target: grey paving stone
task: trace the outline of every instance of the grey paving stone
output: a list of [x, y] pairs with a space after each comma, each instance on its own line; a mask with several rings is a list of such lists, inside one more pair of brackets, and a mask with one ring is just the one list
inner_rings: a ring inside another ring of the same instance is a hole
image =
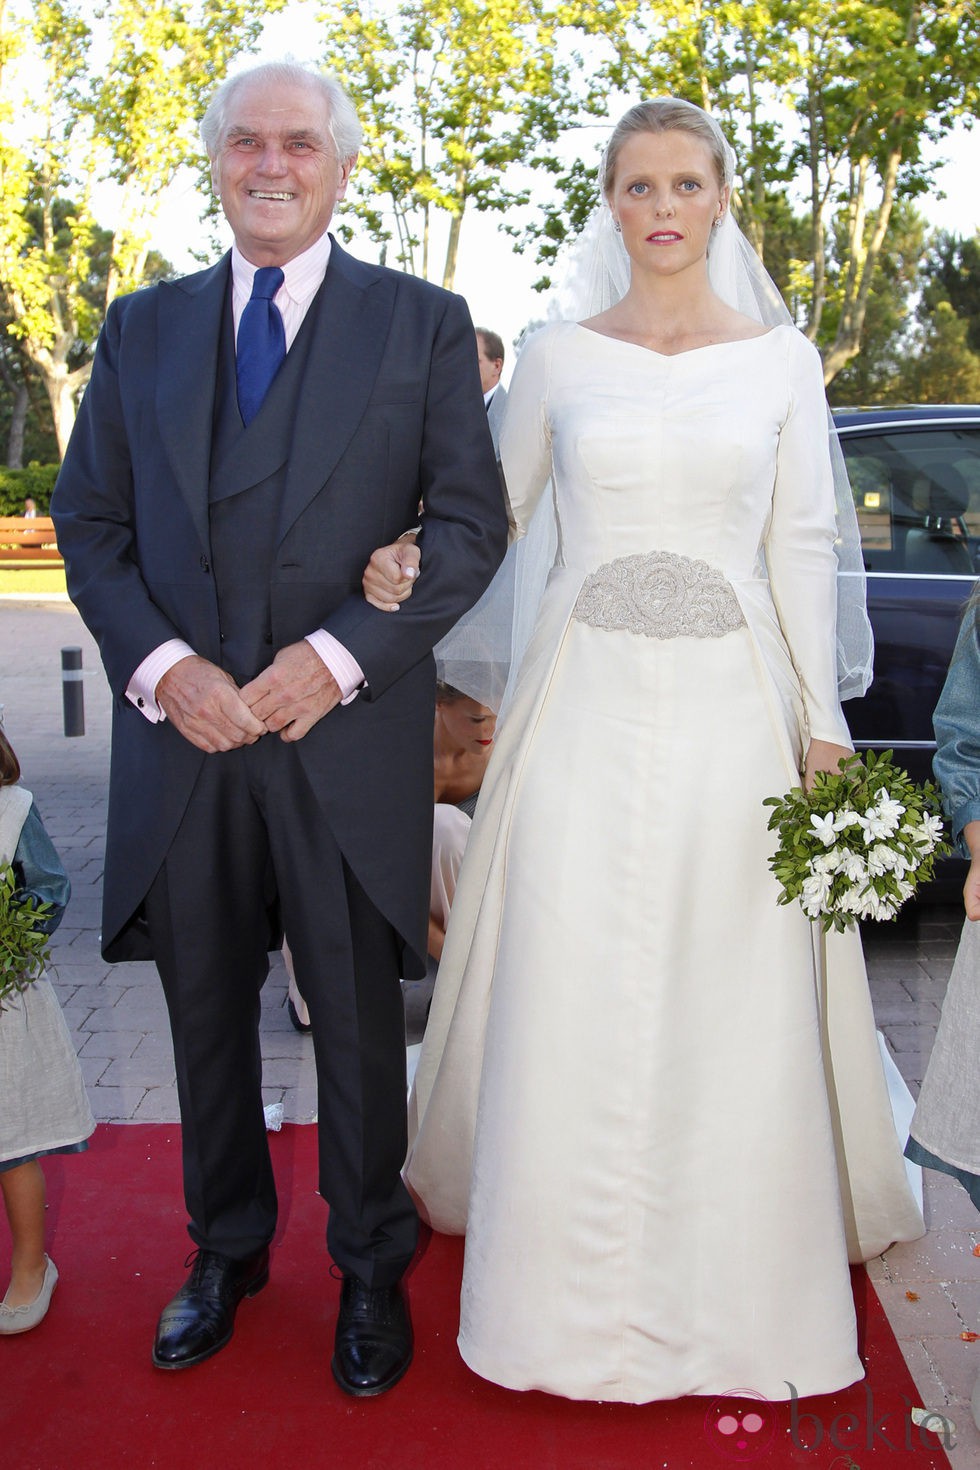
[[[886, 1029], [890, 1026], [908, 1024], [910, 1008], [908, 994], [903, 999], [883, 999], [873, 993], [873, 1003], [875, 1018], [879, 1026]], [[935, 1001], [919, 1001], [915, 1008], [915, 1024], [928, 1027], [934, 1032], [939, 1023], [940, 1007]]]
[[890, 1024], [882, 1027], [889, 1043], [896, 1054], [906, 1052], [923, 1055], [928, 1058], [935, 1036], [935, 1028], [931, 1026], [924, 1026], [914, 1022], [910, 1024]]
[[120, 1057], [131, 1057], [143, 1038], [143, 1033], [106, 1030], [93, 1032], [83, 1032], [76, 1036], [76, 1049], [81, 1057], [104, 1057], [111, 1060]]
[[82, 1031], [94, 1008], [85, 1002], [77, 1003], [73, 1001], [66, 1002], [61, 1000], [61, 1007], [70, 1030], [76, 1032]]
[[126, 1087], [131, 1086], [146, 1089], [152, 1087], [170, 1087], [175, 1081], [173, 1060], [153, 1059], [147, 1056], [138, 1057], [134, 1055], [132, 1058], [116, 1059], [110, 1062], [101, 1080], [102, 1085]]
[[[980, 1266], [972, 1279], [943, 1283], [943, 1289], [956, 1311], [963, 1330], [976, 1332], [980, 1327]], [[980, 1372], [980, 1354], [978, 1354], [978, 1372]]]
[[921, 965], [915, 955], [908, 953], [907, 947], [896, 947], [895, 951], [884, 954], [874, 954], [868, 957], [866, 962], [872, 993], [881, 982], [899, 982], [907, 977], [914, 980], [922, 978], [923, 973]]
[[145, 1093], [146, 1088], [131, 1086], [110, 1086], [97, 1084], [88, 1089], [93, 1113], [97, 1122], [114, 1122], [131, 1120]]
[[162, 987], [155, 975], [151, 984], [145, 984], [127, 985], [125, 993], [120, 999], [118, 1005], [127, 1014], [136, 1014], [139, 1009], [151, 1018], [158, 1017], [167, 1018], [166, 1003]]
[[173, 1047], [168, 1027], [165, 1033], [150, 1033], [144, 1034], [132, 1055], [132, 1060], [137, 1061], [148, 1060], [173, 1062]]
[[63, 1010], [70, 1004], [76, 1007], [87, 1006], [90, 1011], [107, 1007], [115, 1008], [126, 992], [126, 987], [114, 984], [110, 978], [95, 984], [76, 982], [75, 978], [67, 979], [63, 973], [57, 987]]
[[142, 1035], [142, 1028], [132, 1022], [125, 1013], [125, 1009], [118, 1006], [103, 1006], [91, 1009], [84, 1024], [84, 1030], [91, 1032], [103, 1031], [112, 1032], [131, 1031]]
[[952, 959], [941, 959], [929, 958], [921, 960], [921, 968], [924, 974], [941, 986], [941, 991], [944, 996], [947, 982], [952, 969]]
[[94, 1087], [103, 1076], [107, 1068], [113, 1064], [109, 1058], [92, 1056], [93, 1057], [79, 1056], [79, 1062], [84, 1080], [87, 1087]]
[[263, 1086], [280, 1087], [284, 1089], [298, 1085], [300, 1079], [304, 1071], [308, 1070], [315, 1075], [315, 1067], [312, 1056], [308, 1059], [269, 1058], [263, 1055]]
[[132, 1121], [137, 1122], [177, 1122], [179, 1114], [176, 1092], [174, 1087], [150, 1087], [141, 1098], [134, 1111]]

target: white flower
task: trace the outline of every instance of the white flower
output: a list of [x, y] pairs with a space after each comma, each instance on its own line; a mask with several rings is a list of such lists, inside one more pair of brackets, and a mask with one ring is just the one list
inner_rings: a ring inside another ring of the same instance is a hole
[[831, 875], [838, 871], [840, 865], [839, 850], [836, 846], [825, 852], [816, 854], [809, 861], [809, 871], [814, 874], [827, 874]]
[[893, 833], [897, 824], [882, 817], [877, 808], [871, 807], [863, 817], [859, 815], [857, 819], [858, 823], [863, 830], [865, 843], [870, 844]]
[[810, 817], [811, 824], [826, 846], [830, 846], [834, 842], [836, 834], [857, 823], [859, 819], [857, 813], [849, 809], [838, 812], [830, 812], [823, 816], [815, 814]]
[[923, 856], [927, 856], [931, 853], [942, 836], [942, 822], [941, 818], [928, 814], [922, 814], [917, 823], [906, 822], [901, 829], [901, 834], [909, 839], [920, 851]]
[[905, 806], [890, 796], [884, 787], [879, 789], [877, 793], [878, 811], [882, 818], [890, 823], [890, 829], [893, 833], [898, 828], [901, 815], [906, 811]]
[[832, 846], [836, 839], [835, 820], [835, 815], [832, 811], [825, 816], [812, 814], [810, 818], [810, 824], [826, 847]]
[[884, 897], [871, 890], [868, 894], [865, 910], [861, 913], [861, 917], [870, 918], [881, 921], [893, 918], [897, 912], [897, 905], [894, 901]]
[[869, 875], [878, 876], [890, 871], [894, 871], [898, 863], [902, 861], [901, 855], [897, 853], [885, 843], [879, 842], [867, 853], [867, 868]]
[[849, 848], [842, 848], [840, 852], [840, 868], [851, 883], [861, 883], [867, 880], [867, 867], [863, 857]]
[[829, 898], [832, 884], [832, 879], [828, 873], [815, 873], [804, 880], [802, 887], [802, 900], [804, 908], [811, 916], [814, 910], [818, 913], [823, 911]]

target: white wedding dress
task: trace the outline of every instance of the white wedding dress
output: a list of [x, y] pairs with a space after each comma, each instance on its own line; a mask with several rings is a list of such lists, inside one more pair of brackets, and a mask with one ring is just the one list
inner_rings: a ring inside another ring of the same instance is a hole
[[495, 1383], [580, 1398], [636, 1402], [749, 1388], [773, 1400], [837, 1390], [861, 1377], [847, 1264], [924, 1233], [890, 1115], [858, 934], [819, 936], [796, 905], [779, 906], [764, 799], [795, 785], [808, 738], [850, 743], [835, 691], [835, 520], [819, 357], [794, 328], [667, 357], [566, 322], [531, 339], [516, 370], [500, 448], [515, 519], [522, 530], [551, 476], [560, 544], [516, 694], [499, 731], [462, 869], [413, 1096], [414, 1141], [406, 1177], [436, 1229], [467, 1233], [460, 1345], [465, 1362]]

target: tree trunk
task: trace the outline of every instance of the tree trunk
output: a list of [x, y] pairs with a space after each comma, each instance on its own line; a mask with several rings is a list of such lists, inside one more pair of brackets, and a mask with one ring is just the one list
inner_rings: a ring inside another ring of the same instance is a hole
[[454, 214], [451, 218], [442, 284], [445, 289], [449, 290], [453, 289], [458, 256], [462, 219], [462, 208], [459, 214]]
[[13, 387], [13, 398], [10, 425], [8, 435], [7, 455], [6, 464], [9, 469], [23, 469], [23, 456], [26, 421], [29, 404], [29, 394], [26, 385], [21, 382]]
[[61, 363], [44, 366], [36, 364], [43, 377], [45, 389], [50, 403], [60, 459], [64, 457], [76, 417], [76, 396], [87, 382], [91, 373], [91, 362], [69, 373]]
[[807, 132], [808, 166], [810, 178], [811, 252], [813, 264], [813, 274], [810, 318], [806, 328], [806, 335], [812, 342], [816, 342], [826, 299], [826, 247], [823, 208], [819, 177], [819, 125], [813, 81], [810, 77], [808, 84], [808, 127]]
[[853, 205], [853, 230], [857, 236], [850, 241], [852, 267], [848, 274], [844, 305], [835, 339], [824, 355], [824, 378], [826, 386], [860, 352], [868, 299], [873, 279], [884, 243], [894, 200], [902, 153], [900, 147], [894, 147], [889, 154], [881, 180], [881, 198], [870, 240], [865, 248], [863, 238], [865, 230], [866, 208], [864, 193], [867, 181], [867, 168], [860, 169], [860, 193]]
[[764, 259], [764, 185], [762, 171], [758, 161], [759, 138], [758, 133], [758, 105], [755, 88], [755, 77], [754, 44], [747, 26], [742, 28], [742, 39], [745, 62], [745, 71], [749, 116], [749, 130], [750, 142], [749, 165], [743, 176], [746, 186], [744, 200], [746, 207], [741, 226], [760, 259]]

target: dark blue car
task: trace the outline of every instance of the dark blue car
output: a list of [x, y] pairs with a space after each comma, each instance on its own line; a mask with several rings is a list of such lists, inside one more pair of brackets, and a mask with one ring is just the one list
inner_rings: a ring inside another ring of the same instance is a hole
[[980, 406], [933, 406], [834, 411], [855, 499], [868, 578], [868, 601], [876, 648], [873, 683], [866, 696], [843, 706], [857, 748], [892, 749], [917, 781], [930, 778], [934, 748], [932, 715], [945, 678], [963, 609], [980, 574]]

